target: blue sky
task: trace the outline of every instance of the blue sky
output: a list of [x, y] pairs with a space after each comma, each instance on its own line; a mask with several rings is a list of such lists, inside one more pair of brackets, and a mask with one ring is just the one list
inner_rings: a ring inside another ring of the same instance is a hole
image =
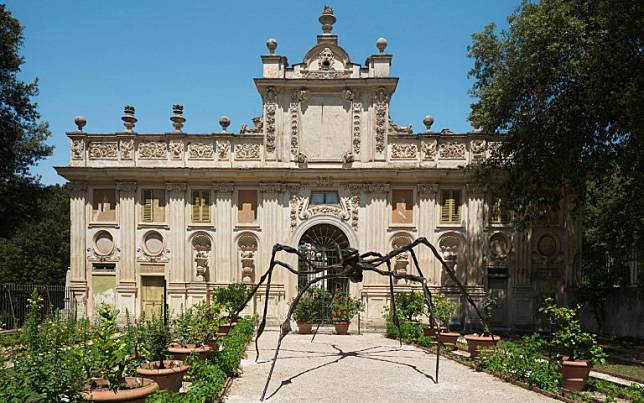
[[[277, 54], [286, 56], [291, 64], [299, 62], [321, 31], [318, 19], [325, 1], [167, 1], [163, 0], [133, 1], [85, 1], [15, 0], [5, 3], [25, 27], [25, 44], [21, 52], [26, 62], [19, 77], [27, 82], [38, 76], [40, 92], [37, 101], [43, 119], [49, 122], [52, 133], [49, 143], [55, 145], [55, 152], [34, 169], [45, 184], [62, 183], [52, 166], [67, 165], [69, 157], [69, 142], [64, 133], [75, 129], [73, 118], [80, 114], [87, 117], [87, 132], [114, 132], [122, 129], [122, 105], [129, 104], [136, 106], [137, 132], [163, 132], [171, 130], [171, 104], [184, 104], [185, 132], [210, 132], [219, 130], [218, 120], [222, 113], [230, 117], [232, 131], [261, 113], [261, 101], [251, 78], [261, 76], [260, 55], [268, 53], [264, 43], [270, 36], [278, 40]], [[391, 103], [391, 116], [397, 123], [421, 129], [424, 115], [431, 114], [435, 119], [434, 129], [449, 128], [457, 132], [470, 129], [467, 117], [471, 100], [468, 94], [471, 82], [466, 76], [473, 63], [465, 54], [473, 34], [492, 21], [503, 27], [520, 0], [468, 1], [341, 1], [327, 2], [334, 8], [337, 21], [333, 31], [353, 62], [362, 64], [369, 55], [377, 52], [375, 41], [381, 35], [388, 40], [387, 52], [394, 55], [391, 74], [401, 78]]]

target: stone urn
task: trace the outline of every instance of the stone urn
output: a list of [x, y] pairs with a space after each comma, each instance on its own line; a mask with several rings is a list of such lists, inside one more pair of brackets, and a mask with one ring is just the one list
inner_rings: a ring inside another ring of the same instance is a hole
[[465, 337], [468, 346], [468, 350], [470, 354], [470, 358], [474, 359], [478, 357], [481, 350], [492, 350], [496, 344], [501, 338], [495, 335], [484, 335], [472, 334], [470, 335], [466, 335]]
[[154, 381], [159, 385], [159, 389], [163, 390], [167, 390], [175, 393], [179, 391], [182, 385], [183, 378], [185, 374], [190, 368], [190, 366], [179, 360], [164, 360], [164, 369], [159, 368], [159, 361], [154, 361], [149, 363], [145, 363], [136, 369], [138, 374]]
[[94, 381], [97, 387], [85, 390], [81, 394], [85, 400], [97, 402], [118, 402], [141, 403], [145, 402], [146, 398], [159, 389], [159, 385], [151, 379], [138, 377], [125, 377], [125, 388], [114, 391], [109, 389], [109, 382], [105, 379], [99, 379]]
[[592, 365], [589, 361], [581, 360], [575, 360], [571, 361], [565, 357], [561, 362], [562, 386], [571, 391], [579, 391], [583, 389], [587, 382]]

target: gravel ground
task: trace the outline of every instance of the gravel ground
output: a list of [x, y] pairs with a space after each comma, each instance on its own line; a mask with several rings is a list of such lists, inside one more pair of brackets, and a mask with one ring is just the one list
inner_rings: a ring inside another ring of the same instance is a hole
[[[314, 342], [310, 343], [311, 336], [290, 334], [284, 339], [278, 360], [266, 395], [268, 401], [281, 402], [456, 402], [519, 402], [523, 403], [557, 401], [504, 382], [484, 373], [477, 372], [443, 357], [440, 362], [440, 383], [434, 383], [435, 365], [435, 356], [412, 346], [402, 345], [377, 333], [368, 333], [361, 335], [340, 336], [329, 334], [318, 334]], [[277, 331], [266, 331], [260, 339], [260, 360], [255, 364], [254, 342], [249, 345], [246, 359], [242, 361], [242, 376], [234, 380], [225, 402], [258, 402], [270, 367], [278, 335]]]

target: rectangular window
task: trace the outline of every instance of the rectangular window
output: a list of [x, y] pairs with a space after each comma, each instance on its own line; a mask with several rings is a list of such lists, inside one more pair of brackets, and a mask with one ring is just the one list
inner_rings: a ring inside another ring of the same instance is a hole
[[192, 193], [192, 222], [197, 223], [210, 223], [210, 190], [193, 190]]
[[401, 189], [392, 189], [392, 200], [391, 204], [392, 212], [392, 224], [413, 224], [413, 204], [414, 206], [413, 190]]
[[460, 190], [443, 190], [441, 193], [441, 197], [440, 224], [461, 224], [461, 194]]
[[489, 208], [489, 224], [504, 224], [508, 222], [509, 218], [507, 212], [502, 209], [501, 199], [497, 198], [490, 203]]
[[142, 221], [148, 223], [159, 223], [165, 221], [165, 189], [147, 189], [142, 191]]
[[338, 193], [334, 191], [311, 191], [310, 205], [339, 205], [339, 200]]
[[254, 223], [257, 218], [257, 190], [238, 190], [238, 223]]
[[92, 221], [97, 222], [116, 222], [116, 194], [115, 189], [94, 189], [92, 197]]

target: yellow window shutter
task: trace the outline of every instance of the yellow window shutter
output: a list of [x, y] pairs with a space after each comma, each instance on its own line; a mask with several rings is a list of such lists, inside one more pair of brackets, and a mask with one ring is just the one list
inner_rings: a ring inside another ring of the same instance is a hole
[[192, 221], [195, 222], [200, 222], [201, 215], [200, 214], [200, 209], [201, 203], [200, 192], [196, 191], [192, 191]]
[[208, 190], [202, 192], [202, 198], [201, 196], [202, 204], [202, 212], [201, 219], [202, 217], [202, 222], [210, 222], [210, 191], [206, 191]]
[[453, 194], [453, 212], [454, 210], [453, 218], [453, 222], [456, 223], [460, 223], [461, 221], [461, 196], [460, 191], [454, 191]]
[[153, 209], [152, 190], [143, 190], [143, 199], [142, 214], [144, 222], [153, 222]]

